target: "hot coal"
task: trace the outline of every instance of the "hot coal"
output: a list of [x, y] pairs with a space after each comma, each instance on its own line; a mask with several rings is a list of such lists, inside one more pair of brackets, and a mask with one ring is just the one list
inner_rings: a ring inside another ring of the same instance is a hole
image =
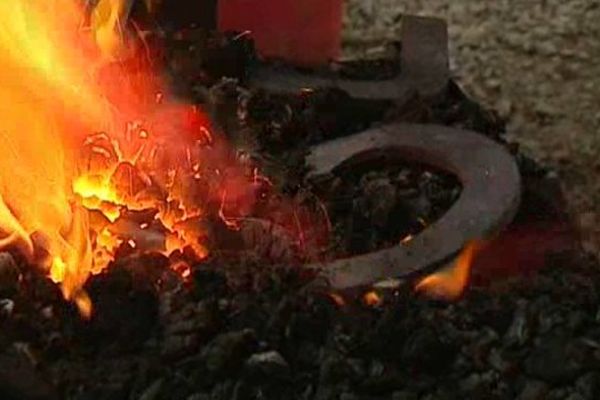
[[[600, 384], [600, 325], [597, 317], [600, 282], [597, 262], [575, 250], [551, 260], [528, 278], [494, 280], [492, 287], [472, 287], [461, 301], [454, 304], [436, 303], [413, 294], [411, 282], [401, 282], [398, 288], [380, 290], [381, 301], [372, 307], [355, 298], [338, 298], [332, 294], [304, 290], [313, 277], [294, 262], [273, 262], [273, 257], [249, 257], [242, 232], [230, 232], [212, 221], [216, 246], [213, 257], [202, 262], [184, 251], [171, 257], [141, 253], [122, 247], [112, 266], [86, 284], [95, 308], [91, 321], [81, 320], [74, 306], [65, 302], [57, 286], [22, 259], [6, 255], [0, 268], [0, 372], [0, 396], [21, 399], [273, 399], [430, 399], [596, 398]], [[426, 100], [416, 96], [404, 104], [358, 100], [338, 90], [316, 88], [291, 96], [281, 96], [242, 87], [252, 58], [245, 36], [216, 37], [197, 31], [174, 36], [170, 56], [172, 74], [182, 82], [183, 93], [195, 95], [244, 156], [258, 162], [275, 187], [301, 204], [327, 205], [335, 229], [331, 257], [374, 249], [417, 233], [448, 209], [461, 188], [452, 177], [420, 165], [379, 165], [368, 171], [356, 171], [335, 181], [329, 194], [305, 182], [303, 154], [311, 144], [357, 132], [375, 124], [391, 120], [442, 124], [469, 128], [502, 142], [503, 122], [471, 100], [452, 82], [442, 98]], [[524, 204], [516, 223], [530, 223], [543, 209], [546, 222], [569, 222], [549, 173], [521, 156], [520, 165], [526, 184]], [[179, 261], [189, 265], [191, 273], [187, 281], [170, 268]], [[275, 209], [266, 193], [261, 215], [267, 215]], [[253, 235], [286, 244], [270, 231]]]

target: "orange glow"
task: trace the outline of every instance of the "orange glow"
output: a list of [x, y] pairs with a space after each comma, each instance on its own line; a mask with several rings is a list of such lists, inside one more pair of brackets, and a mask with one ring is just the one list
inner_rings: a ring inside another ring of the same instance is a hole
[[[126, 26], [133, 0], [101, 0], [94, 11], [89, 32], [80, 28], [84, 18], [81, 0], [0, 0], [0, 65], [0, 147], [4, 151], [0, 161], [0, 249], [10, 247], [23, 253], [30, 263], [40, 267], [61, 289], [65, 298], [77, 305], [83, 317], [92, 315], [92, 303], [83, 288], [90, 275], [100, 273], [111, 264], [119, 250], [154, 251], [169, 255], [176, 251], [191, 251], [199, 260], [208, 257], [207, 213], [217, 214], [230, 229], [239, 229], [239, 223], [253, 212], [257, 188], [270, 184], [255, 168], [250, 171], [233, 157], [231, 150], [212, 134], [208, 120], [198, 108], [169, 101], [168, 91], [138, 50]], [[305, 230], [303, 223], [288, 224], [296, 214], [284, 207], [277, 216], [292, 232]], [[183, 264], [174, 267], [185, 280], [190, 278], [191, 270]]]
[[453, 301], [459, 298], [463, 293], [468, 283], [470, 275], [471, 268], [474, 258], [482, 248], [482, 244], [477, 241], [473, 241], [467, 244], [454, 263], [454, 264], [428, 276], [419, 281], [415, 287], [416, 291], [424, 294], [429, 297], [446, 301]]
[[88, 319], [90, 318], [92, 314], [93, 308], [91, 300], [88, 295], [84, 291], [80, 291], [73, 299], [74, 302], [78, 308], [80, 313], [83, 318]]
[[59, 257], [54, 257], [51, 265], [50, 272], [50, 277], [55, 283], [59, 283], [64, 281], [67, 272], [66, 269], [66, 265], [63, 260]]
[[176, 263], [171, 266], [171, 269], [180, 275], [183, 280], [187, 282], [192, 278], [192, 271], [190, 265], [185, 262], [181, 261]]
[[[121, 128], [128, 121], [149, 111], [140, 99], [153, 90], [153, 82], [142, 77], [138, 79], [117, 68], [108, 68], [106, 63], [124, 55], [123, 49], [128, 46], [124, 23], [131, 0], [102, 0], [92, 16], [92, 36], [80, 30], [83, 17], [80, 0], [13, 0], [0, 2], [0, 13], [4, 21], [0, 25], [0, 59], [2, 66], [0, 77], [0, 147], [4, 149], [0, 164], [0, 247], [16, 247], [33, 263], [42, 267], [55, 282], [60, 283], [65, 298], [75, 302], [84, 316], [91, 314], [91, 303], [82, 288], [90, 273], [98, 273], [113, 259], [113, 255], [120, 244], [132, 239], [106, 227], [106, 222], [117, 222], [123, 209], [139, 210], [148, 205], [148, 200], [138, 193], [148, 186], [149, 178], [134, 164], [148, 148], [141, 141], [149, 140], [149, 131], [140, 129], [139, 124], [130, 124], [124, 133]], [[89, 210], [101, 211], [106, 221], [90, 219]], [[137, 141], [127, 138], [130, 130], [138, 130]], [[150, 203], [156, 205], [164, 199], [153, 198]], [[111, 132], [111, 137], [105, 134], [91, 135], [95, 132]]]
[[329, 296], [335, 304], [339, 307], [344, 307], [346, 304], [345, 298], [336, 293], [329, 293]]
[[400, 243], [402, 244], [406, 244], [410, 242], [414, 239], [414, 236], [412, 234], [408, 234], [408, 235], [401, 239]]
[[91, 25], [95, 41], [100, 49], [105, 61], [115, 62], [130, 57], [131, 48], [127, 39], [127, 32], [125, 24], [134, 2], [133, 0], [99, 0], [92, 14]]
[[108, 107], [89, 74], [95, 67], [88, 57], [88, 50], [77, 44], [80, 12], [72, 0], [51, 0], [43, 1], [15, 0], [0, 2], [0, 13], [4, 21], [0, 25], [0, 59], [2, 63], [0, 78], [0, 147], [5, 150], [0, 161], [0, 230], [3, 237], [2, 246], [16, 246], [32, 261], [45, 268], [52, 277], [61, 281], [63, 294], [70, 299], [77, 297], [91, 266], [91, 257], [87, 225], [87, 213], [73, 198], [70, 186], [75, 172], [76, 160], [71, 148], [85, 132], [75, 128], [93, 126], [100, 130], [108, 127], [112, 119], [105, 118]]
[[380, 295], [376, 292], [375, 291], [371, 291], [366, 293], [363, 297], [363, 302], [368, 306], [372, 307], [376, 307], [381, 305], [383, 300]]

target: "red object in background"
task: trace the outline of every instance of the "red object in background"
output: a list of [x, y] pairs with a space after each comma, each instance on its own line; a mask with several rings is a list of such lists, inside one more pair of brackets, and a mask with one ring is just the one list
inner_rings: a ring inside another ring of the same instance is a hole
[[517, 276], [531, 276], [546, 265], [548, 256], [577, 248], [578, 239], [576, 231], [565, 221], [545, 221], [543, 222], [535, 222], [515, 223], [510, 226], [496, 238], [488, 243], [475, 258], [472, 267], [472, 278], [471, 283], [477, 286], [486, 286], [495, 281]]
[[251, 31], [258, 51], [262, 57], [280, 59], [299, 65], [308, 66], [324, 65], [330, 60], [338, 58], [340, 53], [342, 20], [343, 0], [220, 0], [218, 7], [218, 26], [220, 31]]

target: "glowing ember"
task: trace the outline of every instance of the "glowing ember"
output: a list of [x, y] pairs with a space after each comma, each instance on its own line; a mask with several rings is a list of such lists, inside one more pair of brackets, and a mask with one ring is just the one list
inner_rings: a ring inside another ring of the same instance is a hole
[[100, 49], [103, 56], [106, 61], [116, 61], [127, 58], [132, 50], [127, 39], [128, 32], [125, 25], [128, 16], [133, 6], [134, 0], [99, 0], [96, 5], [92, 14], [91, 22], [92, 30], [94, 34], [95, 41]]
[[400, 242], [402, 244], [407, 244], [413, 240], [414, 238], [414, 236], [412, 234], [408, 234], [408, 235], [402, 238]]
[[329, 296], [332, 301], [339, 307], [342, 307], [346, 305], [346, 302], [344, 298], [340, 295], [336, 293], [329, 293]]
[[[137, 249], [141, 242], [121, 219], [125, 212], [154, 208], [167, 232], [161, 251], [170, 251], [188, 244], [201, 256], [206, 255], [199, 232], [179, 225], [200, 211], [188, 203], [190, 195], [179, 190], [186, 187], [190, 179], [177, 182], [178, 187], [169, 187], [168, 177], [155, 175], [156, 171], [165, 166], [165, 157], [178, 161], [167, 166], [172, 170], [181, 170], [181, 149], [169, 149], [164, 146], [170, 137], [151, 138], [151, 132], [139, 123], [126, 123], [150, 111], [142, 99], [152, 92], [155, 81], [135, 78], [121, 69], [105, 68], [105, 61], [122, 55], [126, 37], [123, 18], [132, 2], [119, 0], [101, 1], [92, 18], [92, 29], [97, 45], [79, 30], [83, 15], [77, 0], [16, 1], [0, 2], [0, 12], [5, 20], [0, 27], [0, 58], [3, 70], [0, 76], [0, 146], [6, 150], [0, 164], [0, 247], [17, 247], [30, 261], [44, 268], [54, 282], [60, 283], [65, 297], [75, 302], [84, 316], [91, 315], [91, 303], [82, 288], [90, 273], [98, 273], [111, 261], [117, 248], [124, 242]], [[183, 119], [182, 105], [169, 107], [170, 117], [175, 110]], [[154, 127], [161, 128], [161, 116], [155, 116]], [[202, 126], [201, 133], [204, 142], [210, 133]], [[103, 218], [92, 217], [87, 210], [96, 210]], [[107, 134], [84, 136], [93, 132], [111, 132]], [[173, 245], [173, 236], [179, 239], [178, 246]], [[83, 142], [83, 158], [80, 149]]]
[[371, 291], [366, 293], [363, 297], [363, 301], [365, 305], [372, 307], [377, 307], [381, 305], [383, 301], [381, 297], [378, 293], [374, 291]]
[[416, 284], [415, 290], [435, 299], [450, 301], [458, 299], [462, 294], [468, 282], [471, 268], [474, 258], [482, 248], [482, 244], [477, 241], [473, 241], [467, 244], [453, 265], [426, 277]]
[[[12, 247], [23, 253], [32, 264], [39, 265], [53, 281], [60, 284], [64, 297], [74, 302], [85, 318], [92, 314], [92, 304], [83, 287], [89, 276], [103, 271], [113, 260], [122, 245], [131, 251], [154, 251], [169, 255], [176, 251], [191, 251], [199, 261], [208, 256], [208, 236], [205, 222], [211, 216], [220, 216], [223, 224], [232, 229], [239, 229], [239, 222], [252, 213], [260, 191], [270, 183], [251, 162], [240, 160], [210, 132], [208, 120], [198, 108], [168, 101], [168, 92], [138, 51], [134, 35], [129, 34], [126, 23], [133, 2], [129, 0], [101, 0], [93, 11], [89, 36], [80, 29], [84, 17], [79, 0], [16, 0], [0, 2], [0, 12], [5, 20], [0, 27], [0, 59], [3, 69], [0, 75], [0, 146], [6, 150], [0, 162], [0, 248]], [[284, 224], [300, 231], [305, 230], [294, 212], [281, 213]], [[188, 264], [178, 263], [171, 267], [186, 281], [193, 274]], [[127, 59], [127, 63], [113, 62]]]
[[38, 1], [16, 0], [0, 3], [3, 22], [0, 26], [0, 59], [2, 63], [0, 78], [0, 145], [5, 151], [0, 164], [0, 230], [4, 235], [2, 247], [15, 246], [32, 261], [45, 268], [55, 280], [62, 282], [63, 295], [81, 304], [83, 314], [87, 313], [86, 297], [80, 290], [90, 271], [91, 261], [87, 214], [72, 195], [71, 182], [75, 173], [76, 158], [71, 149], [85, 131], [81, 128], [87, 126], [103, 129], [110, 125], [112, 118], [106, 118], [108, 107], [89, 74], [93, 66], [87, 50], [76, 44], [80, 13], [72, 1], [60, 0]]

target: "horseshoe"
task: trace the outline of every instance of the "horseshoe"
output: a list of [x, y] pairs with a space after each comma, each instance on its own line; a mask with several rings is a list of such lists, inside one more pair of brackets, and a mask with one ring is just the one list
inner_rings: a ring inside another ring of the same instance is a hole
[[429, 226], [407, 243], [365, 254], [326, 263], [310, 264], [308, 268], [316, 268], [332, 289], [342, 290], [369, 286], [387, 279], [399, 279], [432, 272], [452, 261], [468, 241], [489, 237], [503, 228], [514, 218], [520, 202], [520, 174], [514, 158], [503, 146], [475, 132], [433, 125], [396, 124], [374, 129], [348, 137], [331, 141], [312, 148], [307, 158], [307, 164], [313, 169], [309, 179], [324, 180], [345, 170], [375, 160], [420, 162], [454, 174], [462, 183], [462, 191], [458, 199], [441, 219]]

